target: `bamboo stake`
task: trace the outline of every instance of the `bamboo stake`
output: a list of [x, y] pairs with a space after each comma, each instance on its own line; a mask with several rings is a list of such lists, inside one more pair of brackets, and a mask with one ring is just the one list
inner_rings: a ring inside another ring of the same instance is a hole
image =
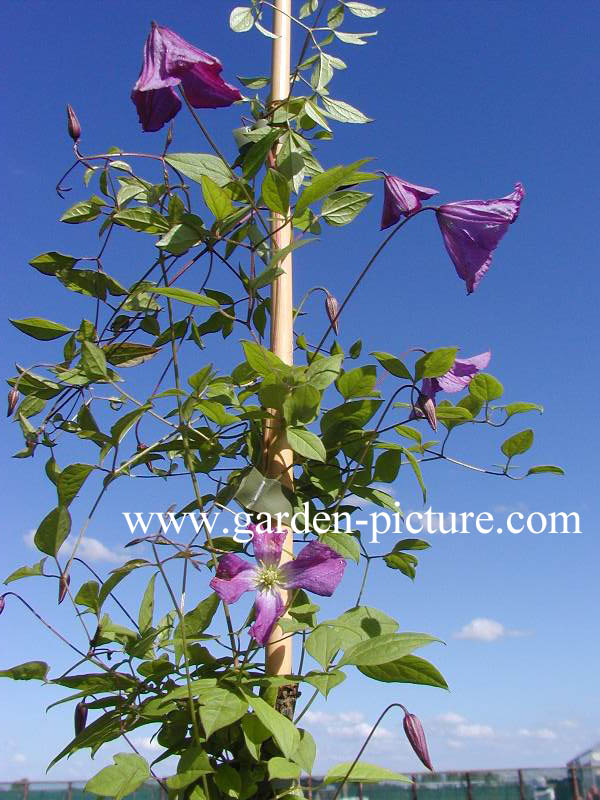
[[[284, 272], [272, 283], [270, 347], [271, 351], [287, 364], [293, 364], [293, 299], [292, 258], [291, 254], [280, 262], [279, 266]], [[291, 20], [291, 0], [276, 0], [273, 15], [273, 31], [277, 37], [272, 44], [271, 103], [287, 99], [290, 89]], [[276, 416], [265, 425], [265, 445], [267, 472], [268, 476], [280, 479], [283, 484], [291, 488], [293, 481], [293, 454], [281, 430], [281, 421]], [[291, 637], [281, 641], [282, 632], [278, 625], [274, 630], [266, 649], [267, 673], [275, 675], [292, 673], [292, 654]], [[292, 242], [292, 222], [283, 225], [284, 217], [274, 212], [271, 221], [272, 231], [279, 229], [273, 236], [272, 249], [282, 249]], [[288, 527], [282, 562], [292, 559], [293, 539], [292, 531]]]

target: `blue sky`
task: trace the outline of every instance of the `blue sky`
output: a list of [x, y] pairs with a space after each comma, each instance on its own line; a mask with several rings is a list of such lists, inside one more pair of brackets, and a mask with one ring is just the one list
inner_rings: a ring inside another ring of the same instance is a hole
[[[431, 214], [412, 221], [384, 254], [342, 320], [342, 344], [364, 338], [364, 352], [457, 344], [465, 356], [492, 348], [491, 371], [505, 383], [507, 399], [542, 402], [544, 416], [514, 422], [511, 432], [533, 423], [537, 440], [523, 463], [560, 463], [568, 474], [563, 478], [539, 476], [517, 484], [436, 463], [426, 473], [433, 508], [446, 511], [577, 511], [582, 517], [582, 535], [431, 535], [432, 549], [423, 554], [415, 584], [383, 570], [375, 573], [365, 600], [394, 614], [404, 628], [433, 632], [448, 643], [423, 653], [440, 667], [451, 687], [450, 693], [423, 687], [395, 687], [351, 677], [327, 704], [314, 704], [309, 726], [322, 746], [321, 767], [354, 755], [362, 730], [391, 699], [398, 699], [421, 717], [428, 730], [433, 761], [441, 768], [559, 765], [600, 738], [597, 678], [598, 646], [597, 431], [592, 419], [599, 386], [596, 353], [598, 292], [597, 185], [599, 6], [583, 0], [567, 11], [560, 2], [391, 2], [387, 14], [351, 30], [379, 28], [379, 36], [365, 47], [338, 46], [351, 68], [337, 75], [331, 91], [376, 119], [368, 126], [336, 126], [336, 145], [318, 153], [326, 165], [375, 155], [376, 166], [420, 184], [438, 187], [443, 201], [504, 196], [519, 179], [528, 191], [519, 218], [496, 252], [491, 270], [474, 296], [467, 297], [445, 250]], [[27, 266], [28, 260], [42, 251], [95, 252], [95, 230], [58, 224], [58, 216], [85, 191], [77, 183], [67, 202], [59, 200], [52, 187], [71, 159], [63, 108], [70, 101], [83, 124], [83, 151], [102, 152], [110, 145], [152, 151], [162, 147], [162, 134], [141, 134], [129, 96], [152, 17], [222, 58], [226, 76], [266, 73], [270, 51], [265, 40], [254, 32], [241, 39], [227, 29], [230, 2], [174, 4], [147, 2], [84, 4], [64, 0], [58, 5], [33, 0], [5, 6], [3, 57], [9, 77], [3, 129], [6, 188], [2, 195], [4, 283], [2, 317], [46, 316], [69, 324], [68, 293]], [[43, 777], [48, 762], [71, 734], [71, 706], [61, 706], [45, 715], [45, 706], [62, 695], [49, 688], [1, 682], [0, 699], [5, 724], [0, 735], [0, 780]], [[20, 445], [16, 429], [7, 423], [4, 437], [4, 543], [0, 564], [3, 575], [36, 559], [26, 540], [53, 503], [40, 461], [8, 461]], [[328, 232], [321, 243], [296, 254], [296, 295], [324, 280], [335, 295], [342, 296], [379, 241], [380, 188], [356, 225]], [[157, 508], [154, 481], [119, 487], [90, 530], [89, 553], [97, 569], [111, 568], [127, 538], [120, 511]], [[68, 663], [66, 653], [13, 602], [2, 615], [1, 667], [41, 657], [60, 668]], [[367, 753], [371, 761], [407, 771], [419, 767], [400, 735], [400, 719], [390, 717]], [[39, 358], [39, 347], [7, 324], [3, 329], [3, 374]], [[31, 580], [20, 587], [62, 630], [75, 632], [65, 606], [55, 609], [55, 587]], [[477, 442], [468, 433], [456, 436], [455, 453], [493, 464], [501, 437], [493, 431]], [[139, 237], [122, 236], [109, 257], [109, 270], [126, 282], [133, 274]], [[239, 124], [239, 107], [204, 115], [211, 130], [232, 156], [231, 128]], [[54, 779], [87, 777], [108, 759], [98, 754], [95, 766], [81, 753], [51, 771]], [[205, 150], [194, 127], [183, 115], [177, 120], [174, 151]], [[393, 488], [404, 509], [420, 509], [418, 491], [405, 472]], [[477, 617], [494, 621], [492, 641], [455, 636]], [[351, 567], [346, 587], [326, 607], [333, 614], [353, 604], [357, 572]]]

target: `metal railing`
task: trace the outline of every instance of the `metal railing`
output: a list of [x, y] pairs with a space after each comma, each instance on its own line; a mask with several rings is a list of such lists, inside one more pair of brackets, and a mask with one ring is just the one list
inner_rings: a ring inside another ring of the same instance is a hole
[[[411, 782], [398, 783], [362, 784], [347, 783], [342, 789], [341, 796], [347, 800], [600, 800], [600, 770], [596, 768], [572, 767], [507, 769], [499, 770], [475, 770], [456, 772], [417, 773], [411, 776]], [[95, 800], [96, 796], [85, 793], [85, 781], [56, 781], [40, 782], [24, 780], [14, 782], [0, 782], [0, 800]], [[338, 787], [334, 784], [318, 789], [321, 780], [317, 777], [303, 779], [304, 793], [309, 800], [330, 800]], [[157, 782], [149, 781], [129, 796], [127, 800], [165, 800], [166, 794]]]

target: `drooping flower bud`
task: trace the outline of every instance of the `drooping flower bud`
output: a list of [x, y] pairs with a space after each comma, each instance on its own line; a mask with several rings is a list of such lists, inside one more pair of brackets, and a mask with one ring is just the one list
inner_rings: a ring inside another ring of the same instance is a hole
[[10, 417], [14, 411], [18, 403], [19, 399], [19, 393], [16, 388], [12, 387], [8, 394], [8, 400], [7, 417]]
[[424, 415], [433, 431], [437, 431], [437, 419], [435, 402], [433, 397], [424, 394], [420, 394], [417, 404], [420, 410]]
[[0, 613], [1, 615], [3, 611], [5, 606], [5, 595], [0, 595]]
[[328, 292], [325, 301], [326, 312], [336, 336], [339, 334], [339, 324], [338, 320], [339, 306], [337, 299]]
[[73, 109], [69, 103], [67, 106], [67, 119], [68, 131], [69, 135], [73, 140], [76, 144], [78, 142], [81, 136], [81, 126], [79, 121]]
[[82, 733], [86, 726], [88, 711], [86, 704], [82, 701], [75, 706], [74, 723], [75, 735], [77, 736]]
[[68, 588], [70, 584], [70, 575], [64, 574], [60, 576], [59, 583], [58, 602], [59, 606], [63, 601], [67, 594]]
[[405, 712], [403, 723], [404, 731], [411, 746], [419, 759], [427, 769], [433, 771], [424, 731], [420, 720], [413, 714], [411, 714], [402, 706]]

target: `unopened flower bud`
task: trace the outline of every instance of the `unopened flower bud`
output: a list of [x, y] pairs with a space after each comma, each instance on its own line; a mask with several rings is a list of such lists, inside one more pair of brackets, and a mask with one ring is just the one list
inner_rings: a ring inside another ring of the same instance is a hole
[[[142, 452], [147, 449], [147, 444], [143, 443], [140, 442], [137, 447], [137, 452]], [[151, 473], [154, 473], [154, 468], [151, 461], [146, 462], [146, 464], [147, 470]]]
[[413, 714], [408, 713], [408, 711], [402, 707], [405, 712], [403, 723], [404, 731], [411, 746], [419, 759], [427, 769], [433, 771], [424, 731], [420, 720]]
[[8, 400], [7, 417], [10, 417], [14, 411], [18, 403], [19, 399], [19, 393], [17, 389], [13, 387], [8, 393]]
[[3, 611], [5, 606], [5, 595], [0, 595], [0, 613], [1, 615]]
[[86, 726], [87, 717], [88, 713], [88, 709], [85, 703], [82, 701], [77, 704], [75, 708], [74, 719], [74, 723], [75, 735], [77, 736], [82, 733]]
[[62, 603], [67, 594], [68, 588], [70, 584], [70, 575], [66, 575], [62, 574], [59, 581], [58, 604]]
[[425, 417], [433, 431], [437, 431], [437, 419], [435, 403], [434, 399], [428, 395], [420, 394], [417, 403], [418, 407]]
[[329, 293], [327, 293], [325, 301], [326, 312], [332, 327], [336, 335], [339, 334], [339, 324], [338, 320], [339, 306], [337, 299]]
[[69, 103], [67, 106], [67, 119], [68, 131], [69, 135], [76, 144], [81, 136], [81, 126], [77, 117], [73, 109]]
[[172, 122], [169, 126], [166, 138], [165, 146], [165, 150], [167, 150], [171, 144], [173, 140], [173, 125]]

